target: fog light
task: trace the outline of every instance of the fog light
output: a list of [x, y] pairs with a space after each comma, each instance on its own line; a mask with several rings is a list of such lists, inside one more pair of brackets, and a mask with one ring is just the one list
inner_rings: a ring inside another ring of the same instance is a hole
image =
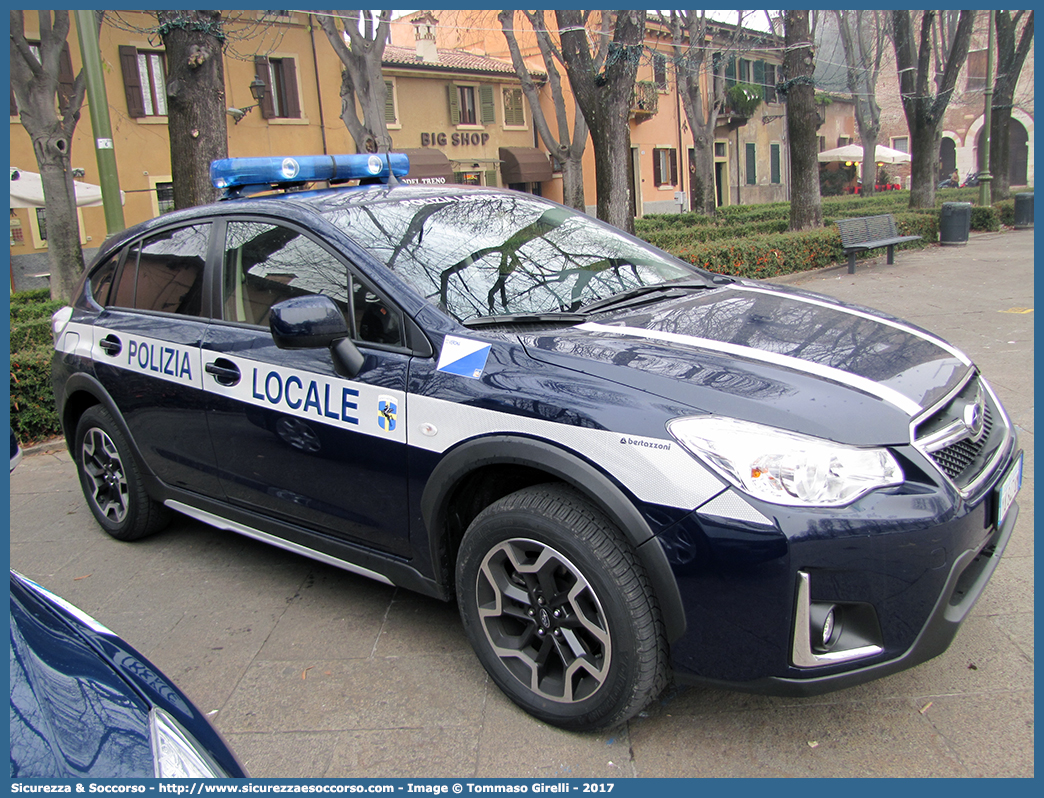
[[829, 643], [834, 633], [835, 608], [831, 607], [827, 614], [823, 624], [821, 636], [822, 644], [825, 648]]
[[809, 616], [810, 630], [810, 640], [814, 649], [821, 652], [829, 650], [837, 641], [841, 632], [841, 611], [837, 605], [822, 603], [813, 603], [810, 608]]

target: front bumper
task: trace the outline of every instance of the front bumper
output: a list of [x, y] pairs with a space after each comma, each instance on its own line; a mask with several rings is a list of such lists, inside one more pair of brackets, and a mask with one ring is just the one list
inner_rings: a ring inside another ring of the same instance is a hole
[[[843, 511], [781, 511], [761, 525], [694, 514], [658, 535], [677, 580], [686, 614], [686, 633], [672, 645], [672, 659], [677, 681], [708, 683], [742, 691], [791, 696], [813, 695], [849, 687], [915, 666], [944, 652], [991, 578], [1019, 517], [1017, 503], [1011, 506], [999, 528], [996, 524], [998, 488], [1018, 457], [1014, 439], [1002, 463], [975, 496], [967, 500], [945, 485], [912, 484], [859, 502]], [[861, 615], [854, 641], [820, 656], [808, 648], [808, 604], [842, 606], [850, 619]]]
[[953, 564], [940, 596], [923, 628], [909, 648], [898, 657], [868, 664], [853, 662], [849, 670], [825, 675], [800, 677], [769, 676], [744, 682], [704, 678], [683, 672], [676, 674], [679, 680], [711, 684], [747, 692], [783, 696], [812, 696], [851, 687], [911, 668], [938, 656], [948, 648], [968, 614], [982, 593], [997, 566], [1013, 532], [1018, 515], [1018, 507], [1016, 503], [1011, 508], [1001, 528], [995, 531], [979, 550], [965, 551]]

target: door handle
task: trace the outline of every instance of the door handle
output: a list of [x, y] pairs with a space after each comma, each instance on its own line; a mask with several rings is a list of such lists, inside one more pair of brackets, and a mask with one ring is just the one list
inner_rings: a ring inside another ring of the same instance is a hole
[[241, 373], [239, 369], [235, 364], [228, 360], [220, 357], [218, 360], [206, 364], [205, 371], [213, 376], [218, 383], [224, 386], [229, 387], [236, 385], [241, 380]]
[[108, 356], [113, 357], [117, 356], [122, 351], [122, 343], [115, 335], [109, 334], [106, 337], [99, 341], [99, 346]]

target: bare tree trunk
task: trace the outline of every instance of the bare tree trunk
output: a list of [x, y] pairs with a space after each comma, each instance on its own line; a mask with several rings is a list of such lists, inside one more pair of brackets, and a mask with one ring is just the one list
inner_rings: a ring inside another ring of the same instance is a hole
[[64, 92], [59, 92], [59, 74], [70, 26], [69, 12], [63, 11], [38, 11], [40, 35], [39, 55], [34, 54], [25, 37], [23, 11], [10, 11], [11, 86], [17, 100], [20, 120], [31, 139], [41, 177], [47, 224], [47, 241], [51, 272], [51, 298], [69, 301], [84, 269], [71, 166], [71, 144], [85, 95], [85, 80], [82, 70]]
[[815, 104], [813, 75], [814, 70], [808, 10], [787, 10], [784, 15], [786, 53], [784, 57], [788, 135], [791, 169], [791, 189], [790, 230], [802, 230], [821, 227], [823, 223], [820, 192], [817, 139], [818, 115]]
[[211, 161], [228, 157], [226, 109], [221, 31], [222, 15], [221, 11], [157, 11], [157, 21], [166, 52], [167, 74], [166, 85], [172, 183], [175, 208], [187, 208], [216, 201], [221, 193], [211, 183], [209, 171]]
[[547, 31], [543, 11], [524, 12], [535, 32], [547, 73], [558, 125], [558, 139], [553, 135], [542, 109], [539, 92], [524, 61], [514, 33], [514, 11], [504, 10], [498, 15], [509, 49], [514, 67], [529, 105], [534, 124], [545, 146], [562, 163], [563, 203], [580, 211], [586, 210], [583, 180], [582, 156], [586, 147], [588, 128], [579, 104], [575, 104], [574, 129], [570, 136], [564, 96], [555, 58], [561, 59], [561, 53], [554, 46]]
[[624, 10], [614, 12], [615, 22], [612, 40], [609, 44], [603, 69], [597, 69], [589, 47], [584, 23], [588, 14], [577, 10], [556, 10], [563, 59], [571, 86], [590, 129], [595, 157], [598, 217], [629, 232], [634, 231], [634, 215], [631, 208], [632, 187], [629, 180], [630, 146], [629, 114], [637, 68], [643, 52], [645, 25], [645, 11]]
[[[714, 151], [714, 133], [724, 94], [724, 84], [712, 70], [707, 68], [706, 48], [691, 44], [705, 41], [707, 34], [707, 22], [706, 11], [682, 10], [671, 12], [670, 19], [677, 88], [682, 100], [682, 106], [692, 134], [695, 170], [690, 174], [692, 201], [692, 211], [709, 215], [715, 214], [717, 205]], [[708, 77], [707, 97], [700, 82], [706, 73]], [[742, 29], [737, 24], [735, 36]]]
[[1033, 40], [1034, 24], [1034, 12], [1030, 10], [1016, 46], [1016, 33], [1020, 19], [1026, 12], [1018, 11], [1012, 16], [1010, 11], [998, 10], [996, 14], [997, 67], [992, 106], [990, 141], [991, 196], [995, 200], [1006, 198], [1010, 193], [1010, 132], [1015, 90], [1021, 72]]
[[855, 104], [855, 115], [863, 151], [862, 169], [863, 179], [861, 194], [865, 199], [873, 195], [877, 176], [876, 159], [876, 148], [881, 127], [879, 106], [876, 100], [876, 87], [886, 35], [886, 28], [880, 11], [834, 11], [845, 54], [847, 86]]
[[[892, 13], [894, 43], [901, 99], [910, 135], [912, 163], [910, 208], [934, 208], [938, 178], [939, 146], [941, 142], [941, 124], [960, 70], [967, 58], [975, 15], [975, 11], [962, 11], [955, 25], [951, 19], [939, 21], [938, 31], [933, 31], [938, 11], [923, 11], [918, 44], [914, 42], [913, 22], [910, 11], [895, 9]], [[932, 82], [936, 84], [936, 93], [932, 94]]]
[[[353, 139], [358, 152], [389, 152], [392, 147], [392, 139], [388, 131], [385, 111], [387, 92], [382, 70], [382, 58], [389, 34], [391, 10], [380, 11], [376, 28], [368, 12], [354, 11], [324, 11], [317, 19], [343, 66], [341, 92], [342, 107], [341, 118]], [[362, 113], [360, 120], [356, 104], [357, 100]], [[341, 19], [342, 29], [335, 22]], [[345, 34], [351, 45], [345, 44]]]

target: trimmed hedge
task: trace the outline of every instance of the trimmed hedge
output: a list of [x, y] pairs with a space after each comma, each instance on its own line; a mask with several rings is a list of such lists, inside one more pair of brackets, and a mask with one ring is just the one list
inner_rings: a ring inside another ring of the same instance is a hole
[[973, 205], [971, 209], [970, 224], [970, 229], [982, 232], [995, 232], [1000, 230], [1001, 220], [1001, 215], [996, 205], [988, 206], [981, 206]]
[[993, 204], [993, 208], [997, 209], [999, 223], [1010, 227], [1014, 227], [1014, 213], [1015, 199], [1005, 199]]
[[[713, 271], [745, 277], [769, 277], [822, 267], [846, 260], [834, 222], [838, 219], [892, 213], [902, 235], [922, 235], [922, 241], [899, 246], [903, 248], [918, 247], [937, 242], [942, 202], [973, 201], [978, 198], [978, 188], [939, 190], [935, 209], [909, 209], [909, 191], [880, 192], [869, 198], [856, 197], [823, 198], [824, 229], [802, 233], [788, 233], [790, 203], [722, 207], [713, 218], [691, 213], [648, 216], [636, 222], [637, 235], [685, 260]], [[975, 231], [996, 232], [1002, 224], [1012, 225], [1014, 220], [1014, 200], [1004, 200], [992, 206], [972, 206], [970, 228]], [[875, 251], [863, 257], [874, 257], [880, 253]]]
[[[754, 279], [778, 277], [782, 275], [826, 267], [845, 260], [839, 232], [835, 226], [809, 231], [743, 236], [673, 248], [670, 253], [681, 259], [713, 272]], [[896, 214], [897, 227], [902, 235], [922, 235], [922, 241], [899, 245], [899, 249], [917, 248], [938, 241], [939, 217], [934, 213], [912, 213]], [[873, 257], [881, 253], [874, 251], [865, 257]]]
[[64, 304], [59, 301], [51, 301], [48, 288], [11, 294], [10, 387], [10, 420], [12, 428], [22, 445], [60, 435], [61, 431], [50, 381], [53, 350], [50, 322], [51, 315]]

